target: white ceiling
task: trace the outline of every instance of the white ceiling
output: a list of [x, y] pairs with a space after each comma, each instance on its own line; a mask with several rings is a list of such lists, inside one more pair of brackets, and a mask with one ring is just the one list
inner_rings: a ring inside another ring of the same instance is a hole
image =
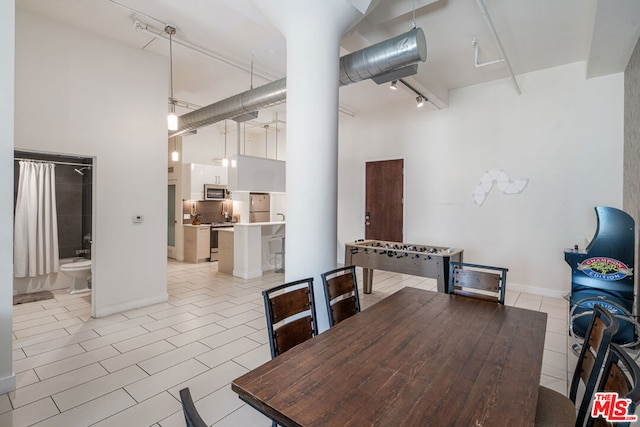
[[[168, 40], [134, 28], [136, 19], [144, 27], [161, 33], [167, 22], [178, 28], [174, 40], [174, 94], [177, 99], [201, 106], [210, 104], [286, 75], [286, 44], [284, 39], [261, 15], [249, 0], [16, 0], [16, 6], [104, 35], [140, 49], [145, 49], [169, 57]], [[589, 77], [623, 71], [640, 34], [640, 0], [484, 0], [515, 75], [578, 61], [587, 61], [587, 73]], [[416, 25], [425, 31], [428, 50], [427, 61], [420, 65], [418, 75], [405, 79], [430, 98], [432, 108], [447, 108], [449, 90], [509, 77], [505, 63], [476, 68], [474, 64], [473, 37], [480, 45], [479, 61], [483, 63], [499, 58], [500, 54], [477, 0], [379, 0], [371, 2], [374, 7], [342, 40], [342, 54], [363, 48], [411, 29], [414, 3]], [[369, 80], [339, 89], [341, 110], [350, 114], [392, 103], [413, 101], [416, 95], [406, 90], [392, 91]], [[182, 46], [181, 41], [204, 49], [218, 60]], [[189, 110], [179, 107], [178, 115]], [[253, 80], [250, 72], [253, 59]]]

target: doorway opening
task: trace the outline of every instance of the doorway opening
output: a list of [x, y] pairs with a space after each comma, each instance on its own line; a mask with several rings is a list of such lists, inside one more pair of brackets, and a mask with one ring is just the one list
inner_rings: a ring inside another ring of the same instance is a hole
[[[14, 255], [14, 267], [13, 294], [17, 295], [68, 288], [71, 293], [87, 292], [87, 298], [92, 300], [93, 292], [89, 293], [94, 286], [92, 262], [92, 251], [95, 221], [93, 215], [94, 196], [93, 192], [94, 158], [77, 156], [14, 150], [14, 248], [21, 247], [22, 251]], [[24, 192], [19, 195], [19, 187], [28, 185], [24, 177], [21, 184], [21, 163], [32, 165], [50, 165], [51, 178], [49, 187], [56, 204], [51, 203], [51, 209], [55, 208], [56, 216], [50, 215], [51, 225], [49, 236], [56, 243], [51, 243], [50, 248], [55, 248], [47, 256], [52, 265], [43, 269], [31, 267], [33, 261], [21, 256], [33, 242], [26, 242], [24, 229], [31, 220], [24, 217], [30, 215], [23, 199], [30, 196]], [[89, 267], [84, 274], [77, 268], [64, 269], [70, 274], [61, 272], [60, 266], [81, 261]], [[22, 257], [18, 261], [25, 267], [17, 271], [15, 257]]]

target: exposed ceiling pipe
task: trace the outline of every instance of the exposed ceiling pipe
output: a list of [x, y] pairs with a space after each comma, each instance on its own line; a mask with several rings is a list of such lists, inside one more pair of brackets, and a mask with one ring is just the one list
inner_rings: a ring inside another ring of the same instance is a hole
[[498, 35], [488, 11], [484, 0], [477, 0], [477, 3], [494, 38], [503, 58], [510, 76], [514, 83], [516, 91], [518, 95], [522, 94], [520, 89], [514, 73], [503, 46]]
[[[422, 28], [414, 28], [408, 32], [350, 54], [340, 58], [340, 85], [346, 85], [368, 79], [389, 74], [397, 70], [402, 69], [419, 61], [425, 62], [427, 54], [426, 39]], [[381, 84], [385, 79], [381, 79]]]
[[[339, 84], [343, 86], [390, 73], [398, 69], [426, 60], [427, 51], [424, 33], [421, 28], [414, 28], [406, 33], [368, 47], [340, 58], [340, 71]], [[178, 130], [169, 133], [169, 137], [177, 136], [192, 130], [247, 113], [277, 105], [286, 101], [286, 78], [278, 80], [206, 106], [178, 117]]]

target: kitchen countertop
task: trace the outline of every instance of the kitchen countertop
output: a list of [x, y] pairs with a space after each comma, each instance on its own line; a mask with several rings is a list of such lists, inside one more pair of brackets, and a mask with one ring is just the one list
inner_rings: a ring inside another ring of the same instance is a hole
[[234, 226], [261, 226], [280, 225], [284, 225], [287, 223], [284, 221], [274, 221], [270, 222], [265, 222], [245, 223], [235, 223]]
[[236, 224], [234, 223], [202, 223], [198, 225], [188, 224], [183, 224], [183, 226], [188, 227], [210, 227], [222, 229], [225, 228], [231, 228]]

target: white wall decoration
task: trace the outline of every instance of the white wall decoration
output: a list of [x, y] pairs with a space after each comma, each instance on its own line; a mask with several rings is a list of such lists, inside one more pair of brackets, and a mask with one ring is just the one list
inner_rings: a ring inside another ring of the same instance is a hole
[[475, 203], [481, 207], [494, 185], [497, 184], [500, 191], [504, 194], [520, 194], [528, 184], [529, 178], [521, 178], [514, 180], [510, 179], [508, 175], [503, 170], [497, 169], [493, 169], [485, 172], [473, 192], [473, 198]]

